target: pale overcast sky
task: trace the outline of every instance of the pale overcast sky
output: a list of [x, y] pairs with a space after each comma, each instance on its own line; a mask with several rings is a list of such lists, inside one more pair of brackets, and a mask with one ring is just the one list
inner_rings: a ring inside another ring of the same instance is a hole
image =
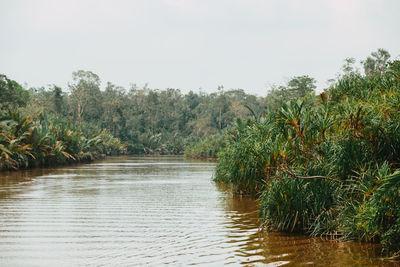
[[337, 73], [346, 57], [354, 57], [360, 61], [378, 48], [386, 48], [394, 58], [400, 56], [400, 0], [201, 0], [24, 0], [0, 0], [0, 72], [19, 82], [34, 86], [56, 84], [65, 88], [71, 79], [71, 72], [81, 69], [93, 71], [99, 75], [104, 85], [108, 81], [128, 88], [131, 83], [141, 85], [148, 83], [150, 88], [178, 88], [185, 92], [201, 88], [207, 92], [215, 91], [218, 85], [223, 85], [226, 89], [241, 88], [248, 92], [265, 95], [269, 84], [283, 84], [289, 77], [307, 74], [318, 80], [319, 92], [326, 85], [326, 81]]

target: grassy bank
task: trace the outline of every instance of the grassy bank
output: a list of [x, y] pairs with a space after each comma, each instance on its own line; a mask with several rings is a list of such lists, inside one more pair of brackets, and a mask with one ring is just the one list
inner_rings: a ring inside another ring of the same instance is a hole
[[219, 161], [216, 172], [216, 180], [228, 184], [235, 193], [258, 196], [261, 205], [260, 212], [265, 227], [273, 231], [303, 232], [314, 236], [339, 232], [346, 238], [381, 243], [384, 248], [398, 255], [400, 248], [400, 77], [400, 61], [395, 60], [375, 67], [364, 75], [356, 71], [347, 71], [328, 89], [317, 98], [310, 95], [283, 103], [280, 107], [271, 110], [267, 115], [256, 120], [238, 121], [235, 127], [226, 133], [228, 140], [226, 147], [219, 153]]

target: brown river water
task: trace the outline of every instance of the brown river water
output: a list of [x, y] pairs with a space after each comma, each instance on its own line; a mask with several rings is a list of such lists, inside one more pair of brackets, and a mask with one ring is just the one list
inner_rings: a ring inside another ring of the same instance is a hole
[[380, 246], [353, 242], [340, 242], [302, 236], [260, 232], [256, 202], [250, 199], [233, 197], [226, 191], [212, 183], [215, 162], [186, 161], [181, 157], [167, 157], [113, 157], [90, 164], [50, 169], [38, 169], [27, 171], [0, 173], [0, 266], [161, 266], [167, 264], [174, 266], [198, 265], [209, 266], [235, 265], [242, 266], [398, 266], [399, 262], [380, 260]]

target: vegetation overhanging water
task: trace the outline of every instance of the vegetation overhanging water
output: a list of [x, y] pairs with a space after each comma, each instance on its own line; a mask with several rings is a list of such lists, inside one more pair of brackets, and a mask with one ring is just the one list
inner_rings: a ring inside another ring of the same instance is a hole
[[158, 266], [168, 264], [176, 266], [198, 265], [203, 266], [241, 265], [248, 266], [269, 264], [274, 266], [310, 264], [320, 266], [396, 266], [394, 261], [383, 261], [379, 245], [355, 242], [339, 242], [330, 239], [312, 238], [302, 235], [259, 232], [258, 204], [252, 198], [232, 196], [224, 187], [217, 186], [211, 180], [216, 163], [196, 160], [185, 160], [180, 156], [150, 156], [146, 157], [118, 156], [100, 160], [93, 163], [55, 168], [42, 168], [0, 173], [0, 261], [2, 266], [100, 266]]
[[394, 259], [400, 256], [400, 108], [400, 61], [385, 62], [383, 50], [364, 63], [365, 76], [350, 68], [341, 78], [316, 99], [299, 99], [286, 102], [263, 117], [245, 121], [238, 120], [236, 126], [226, 132], [227, 146], [218, 154], [219, 161], [215, 180], [229, 184], [235, 193], [255, 195], [259, 197], [260, 213], [266, 228], [273, 231], [300, 232], [313, 236], [328, 235], [342, 236], [342, 238], [381, 243], [385, 250], [392, 251]]

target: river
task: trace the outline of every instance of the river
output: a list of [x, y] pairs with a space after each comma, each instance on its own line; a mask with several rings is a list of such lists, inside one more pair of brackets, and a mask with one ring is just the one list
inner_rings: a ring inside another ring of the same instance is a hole
[[302, 236], [260, 232], [256, 203], [251, 199], [232, 197], [229, 193], [212, 182], [215, 162], [186, 161], [181, 157], [113, 157], [90, 164], [15, 172], [0, 173], [0, 266], [158, 266], [168, 264], [172, 266], [192, 265], [215, 266], [227, 265], [248, 266], [314, 265], [327, 266], [396, 266], [396, 262], [379, 260], [379, 246], [354, 242], [340, 242]]

